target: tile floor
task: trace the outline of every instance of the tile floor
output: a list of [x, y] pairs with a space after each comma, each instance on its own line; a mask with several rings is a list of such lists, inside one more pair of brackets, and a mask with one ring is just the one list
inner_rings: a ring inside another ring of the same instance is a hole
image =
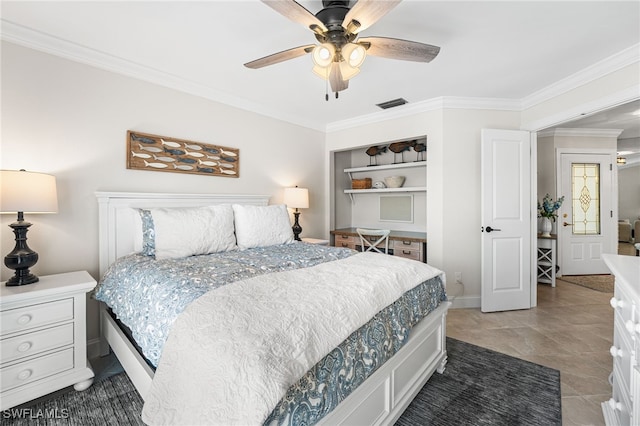
[[558, 280], [556, 288], [543, 284], [538, 285], [538, 307], [529, 310], [489, 313], [483, 313], [478, 309], [450, 309], [447, 318], [447, 335], [451, 337], [536, 363], [560, 370], [562, 402], [563, 425], [604, 425], [600, 403], [611, 398], [611, 387], [607, 379], [612, 370], [612, 360], [609, 351], [613, 338], [613, 310], [608, 303], [613, 294], [596, 291]]

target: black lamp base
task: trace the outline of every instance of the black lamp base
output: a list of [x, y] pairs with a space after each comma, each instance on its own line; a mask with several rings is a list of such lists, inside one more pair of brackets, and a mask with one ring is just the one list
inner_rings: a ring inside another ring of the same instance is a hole
[[38, 254], [29, 248], [26, 242], [27, 238], [26, 235], [31, 223], [24, 221], [22, 212], [18, 212], [18, 221], [9, 225], [14, 231], [16, 244], [12, 252], [7, 255], [4, 260], [5, 265], [9, 268], [15, 270], [15, 275], [6, 282], [6, 286], [17, 286], [31, 284], [39, 281], [38, 277], [30, 272], [29, 268], [33, 267], [38, 261]]
[[5, 286], [18, 286], [30, 284], [38, 282], [39, 278], [35, 275], [31, 273], [27, 270], [16, 270], [15, 275], [6, 282]]
[[299, 219], [300, 212], [296, 211], [294, 213], [294, 224], [292, 228], [294, 235], [294, 239], [297, 241], [301, 241], [300, 237], [298, 236], [301, 234], [302, 230], [301, 226], [300, 226], [298, 221]]

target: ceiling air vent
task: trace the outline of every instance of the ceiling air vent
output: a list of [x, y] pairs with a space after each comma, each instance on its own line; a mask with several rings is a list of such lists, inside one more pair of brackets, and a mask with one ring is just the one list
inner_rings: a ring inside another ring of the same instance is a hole
[[381, 103], [375, 105], [383, 109], [387, 109], [395, 107], [409, 103], [408, 102], [408, 101], [402, 98], [398, 98], [393, 100], [392, 100]]

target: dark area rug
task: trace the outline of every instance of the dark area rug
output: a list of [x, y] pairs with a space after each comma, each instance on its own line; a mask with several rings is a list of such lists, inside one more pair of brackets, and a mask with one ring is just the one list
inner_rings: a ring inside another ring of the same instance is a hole
[[403, 414], [395, 425], [402, 426], [431, 425], [446, 426], [481, 425], [539, 425], [544, 426], [561, 425], [561, 407], [560, 372], [556, 370], [447, 337], [448, 362], [445, 371], [442, 375], [435, 373]]
[[[401, 426], [449, 425], [453, 426], [474, 425], [561, 425], [560, 375], [558, 371], [447, 337], [448, 363], [444, 374], [435, 373], [396, 423]], [[84, 392], [69, 391], [47, 400], [3, 412], [0, 421], [3, 425], [143, 425], [140, 416], [143, 402], [125, 373], [120, 373], [97, 381], [94, 385]]]

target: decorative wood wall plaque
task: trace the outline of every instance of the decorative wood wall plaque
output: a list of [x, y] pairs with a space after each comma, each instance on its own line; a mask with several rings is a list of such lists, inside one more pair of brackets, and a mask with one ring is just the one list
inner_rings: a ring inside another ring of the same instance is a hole
[[180, 139], [143, 133], [134, 131], [127, 131], [127, 169], [187, 173], [212, 176], [239, 177], [239, 149]]

